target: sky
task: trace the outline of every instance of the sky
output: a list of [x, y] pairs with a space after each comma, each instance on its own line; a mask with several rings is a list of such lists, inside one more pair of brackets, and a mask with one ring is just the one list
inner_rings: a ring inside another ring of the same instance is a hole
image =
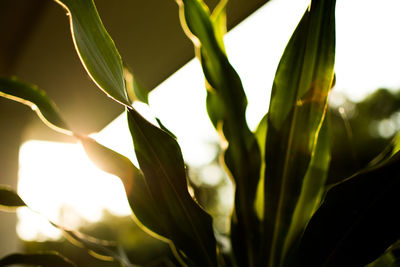
[[[22, 145], [20, 152], [20, 164], [18, 192], [27, 203], [44, 216], [39, 216], [26, 209], [19, 210], [18, 234], [25, 240], [40, 240], [60, 238], [60, 233], [46, 222], [45, 217], [71, 228], [78, 228], [85, 220], [91, 222], [101, 219], [103, 208], [107, 209], [117, 215], [125, 215], [130, 213], [122, 186], [119, 180], [98, 170], [85, 155], [79, 144], [66, 144], [31, 140]], [[333, 93], [342, 94], [354, 101], [358, 101], [377, 88], [400, 89], [400, 35], [398, 34], [400, 26], [400, 0], [337, 0], [337, 32], [335, 69], [337, 80]], [[272, 0], [227, 34], [226, 39], [226, 48], [230, 61], [241, 77], [248, 100], [247, 118], [250, 128], [254, 129], [268, 108], [270, 92], [277, 65], [287, 42], [306, 8], [309, 2], [304, 0]], [[206, 114], [204, 80], [199, 63], [194, 59], [187, 64], [159, 86], [150, 95], [150, 108], [136, 102], [135, 107], [147, 117], [156, 116], [177, 136], [185, 159], [191, 165], [198, 166], [207, 163], [216, 152], [212, 143], [217, 142], [218, 138]], [[135, 163], [129, 132], [125, 120], [125, 116], [120, 116], [101, 132], [93, 135], [101, 143], [128, 157]], [[228, 187], [226, 200], [228, 204], [233, 201], [233, 195]]]

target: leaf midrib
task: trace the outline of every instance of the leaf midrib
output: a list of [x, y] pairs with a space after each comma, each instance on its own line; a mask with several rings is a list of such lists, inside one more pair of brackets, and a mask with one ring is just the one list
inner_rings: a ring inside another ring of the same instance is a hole
[[[304, 64], [302, 64], [301, 69], [297, 83], [297, 90], [295, 100], [295, 106], [293, 112], [290, 128], [289, 134], [288, 147], [285, 154], [285, 159], [283, 167], [282, 181], [280, 189], [277, 212], [273, 229], [273, 235], [272, 239], [271, 246], [269, 261], [269, 266], [274, 266], [274, 262], [277, 256], [282, 256], [280, 255], [275, 255], [277, 247], [278, 236], [281, 223], [282, 212], [282, 208], [284, 200], [283, 193], [285, 192], [286, 186], [288, 182], [288, 169], [290, 158], [293, 148], [292, 146], [294, 137], [294, 130], [296, 122], [297, 115], [299, 107], [297, 104], [297, 100], [300, 92], [299, 88], [301, 84], [301, 78], [305, 70]], [[310, 38], [310, 26], [311, 14], [310, 12], [307, 24], [307, 36], [306, 43], [303, 49], [303, 63], [305, 57]]]

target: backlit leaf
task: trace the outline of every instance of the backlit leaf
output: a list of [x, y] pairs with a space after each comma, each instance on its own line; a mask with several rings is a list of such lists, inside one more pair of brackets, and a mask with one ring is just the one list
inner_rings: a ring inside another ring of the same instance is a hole
[[56, 252], [47, 252], [45, 253], [23, 254], [17, 253], [8, 255], [1, 259], [0, 260], [0, 266], [9, 266], [17, 264], [21, 264], [33, 266], [52, 267], [72, 267], [77, 266], [66, 258], [60, 254]]
[[[109, 261], [118, 261], [126, 266], [132, 266], [129, 262], [116, 253], [117, 245], [115, 242], [100, 240], [76, 231], [70, 230], [60, 225], [48, 220], [51, 225], [62, 231], [65, 237], [73, 244], [87, 249], [89, 253], [99, 259]], [[18, 207], [25, 207], [30, 208], [20, 197], [16, 192], [7, 186], [1, 185], [0, 188], [0, 209], [10, 209], [14, 210]], [[28, 260], [35, 259], [39, 260], [50, 259], [52, 263], [60, 255], [46, 254], [42, 257], [38, 257], [44, 255], [40, 254], [28, 255], [13, 254], [11, 258], [4, 261], [4, 263], [11, 262], [14, 260], [19, 260], [24, 259]], [[57, 265], [42, 265], [45, 266], [59, 266]], [[25, 263], [23, 262], [14, 262], [17, 263]]]
[[1, 185], [0, 186], [0, 210], [3, 209], [14, 209], [18, 207], [26, 206], [25, 202], [23, 201], [17, 193], [7, 186]]
[[126, 267], [133, 267], [133, 266], [126, 257], [121, 256], [119, 252], [119, 248], [116, 242], [104, 240], [97, 239], [93, 237], [83, 234], [79, 232], [67, 229], [61, 226], [51, 222], [51, 224], [63, 232], [64, 237], [69, 241], [76, 246], [83, 248], [87, 250], [89, 254], [97, 259], [104, 261], [114, 261], [119, 262], [121, 266]]
[[216, 241], [213, 232], [211, 217], [193, 200], [188, 191], [186, 172], [180, 148], [175, 139], [166, 132], [148, 122], [138, 113], [133, 109], [128, 111], [128, 121], [134, 145], [137, 158], [145, 178], [146, 185], [157, 208], [157, 220], [162, 228], [161, 231], [157, 233], [172, 241], [178, 252], [189, 265], [202, 266], [217, 266], [216, 247]]
[[98, 143], [90, 137], [80, 136], [79, 138], [87, 154], [92, 161], [98, 167], [104, 171], [110, 173], [119, 177], [122, 181], [126, 191], [128, 195], [132, 188], [132, 180], [134, 175], [138, 175], [140, 172], [133, 164], [129, 159], [122, 155]]
[[123, 182], [130, 206], [135, 216], [141, 224], [140, 226], [144, 226], [159, 235], [165, 235], [164, 229], [160, 226], [158, 218], [157, 206], [148, 189], [141, 171], [135, 167], [129, 159], [122, 155], [98, 143], [94, 140], [88, 137], [82, 137], [81, 135], [80, 139], [85, 150], [90, 159], [102, 170], [111, 174], [118, 176]]
[[181, 21], [185, 31], [195, 45], [197, 55], [201, 62], [206, 81], [207, 93], [207, 108], [208, 114], [215, 128], [221, 135], [222, 143], [229, 144], [224, 153], [224, 161], [231, 177], [236, 182], [235, 207], [231, 228], [232, 245], [239, 265], [252, 266], [256, 264], [259, 241], [259, 236], [258, 232], [259, 224], [254, 205], [260, 173], [261, 159], [260, 150], [255, 137], [248, 127], [245, 116], [247, 101], [240, 78], [229, 62], [225, 53], [222, 36], [227, 27], [221, 23], [226, 23], [224, 16], [226, 1], [222, 1], [215, 11], [212, 17], [203, 1], [199, 0], [183, 0], [178, 2], [180, 6]]
[[[261, 165], [260, 172], [260, 177], [261, 177], [258, 183], [256, 196], [255, 203], [254, 202], [255, 206], [256, 213], [260, 221], [264, 220], [263, 219], [264, 213], [264, 179], [265, 165], [264, 160]], [[259, 123], [259, 124], [255, 132], [255, 135], [260, 148], [261, 155], [261, 159], [265, 157], [265, 146], [268, 122], [267, 119], [267, 114], [266, 114]]]
[[125, 86], [122, 61], [114, 43], [104, 27], [94, 4], [93, 0], [75, 1], [77, 0], [54, 0], [67, 10], [70, 22], [71, 31], [76, 50], [88, 74], [97, 85], [101, 89], [109, 96], [119, 102], [128, 106], [131, 104], [125, 90]]
[[123, 71], [126, 84], [126, 88], [129, 99], [132, 102], [136, 100], [140, 101], [144, 103], [148, 104], [148, 96], [149, 90], [145, 89], [142, 85], [134, 76], [132, 72], [128, 67], [124, 67]]
[[227, 0], [221, 0], [215, 8], [210, 16], [213, 23], [216, 38], [219, 44], [221, 49], [226, 53], [225, 51], [225, 47], [223, 38], [227, 31], [227, 23], [226, 8], [229, 1]]
[[[317, 0], [312, 2], [311, 6], [305, 13], [290, 40], [285, 50], [278, 67], [272, 89], [270, 106], [268, 114], [268, 130], [266, 144], [265, 165], [266, 163], [264, 191], [265, 197], [263, 233], [264, 245], [263, 243], [264, 260], [268, 262], [268, 266], [278, 266], [284, 257], [284, 246], [290, 247], [292, 241], [285, 241], [289, 230], [295, 228], [298, 233], [302, 227], [294, 216], [298, 201], [309, 200], [314, 203], [301, 203], [303, 207], [315, 205], [313, 195], [322, 188], [312, 188], [323, 186], [323, 182], [313, 182], [314, 178], [307, 181], [307, 172], [312, 164], [313, 156], [320, 153], [325, 160], [328, 150], [316, 152], [317, 141], [325, 114], [327, 97], [332, 85], [334, 75], [335, 41], [335, 0]], [[324, 180], [324, 175], [320, 175], [320, 179]]]
[[293, 244], [298, 240], [305, 229], [305, 227], [313, 214], [320, 205], [322, 196], [325, 189], [325, 185], [328, 173], [330, 158], [330, 142], [328, 124], [326, 120], [325, 120], [319, 134], [316, 146], [302, 184], [301, 193], [295, 208], [291, 225], [285, 241], [284, 254], [288, 251]]
[[22, 82], [17, 79], [13, 77], [14, 78], [0, 78], [0, 96], [2, 96], [10, 99], [24, 104], [30, 106], [47, 125], [52, 128], [60, 132], [67, 134], [72, 135], [72, 134], [68, 126], [59, 114], [58, 109], [51, 99], [47, 96], [45, 92], [34, 85]]
[[392, 157], [374, 168], [369, 168], [334, 186], [329, 190], [322, 205], [317, 211], [309, 223], [300, 244], [298, 253], [297, 266], [364, 266], [377, 258], [391, 245], [400, 238], [400, 218], [397, 213], [400, 202], [400, 153], [398, 152]]

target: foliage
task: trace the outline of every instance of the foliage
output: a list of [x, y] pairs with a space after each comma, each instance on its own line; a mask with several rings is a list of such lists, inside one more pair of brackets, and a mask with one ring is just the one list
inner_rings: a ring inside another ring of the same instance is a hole
[[[87, 137], [74, 132], [62, 118], [53, 102], [37, 87], [14, 78], [0, 78], [0, 95], [31, 106], [48, 125], [62, 133], [71, 135], [80, 140], [90, 158], [103, 170], [119, 177], [122, 181], [136, 222], [149, 234], [169, 244], [176, 261], [173, 265], [194, 266], [359, 266], [371, 263], [383, 254], [381, 261], [395, 261], [394, 255], [398, 250], [394, 244], [400, 238], [399, 221], [394, 211], [400, 202], [398, 191], [400, 184], [398, 138], [375, 160], [357, 172], [348, 174], [349, 178], [340, 177], [341, 182], [327, 187], [326, 182], [331, 157], [330, 142], [332, 136], [327, 108], [327, 99], [334, 82], [335, 36], [335, 0], [314, 0], [304, 14], [284, 51], [274, 80], [269, 111], [261, 122], [257, 131], [253, 133], [247, 125], [245, 118], [247, 101], [239, 76], [229, 62], [222, 39], [226, 29], [225, 1], [221, 1], [211, 14], [202, 0], [178, 0], [182, 26], [193, 43], [204, 72], [207, 95], [207, 110], [211, 121], [221, 138], [221, 163], [236, 186], [230, 232], [231, 250], [224, 249], [218, 241], [220, 237], [213, 227], [213, 219], [189, 192], [186, 166], [176, 137], [159, 122], [159, 126], [152, 124], [133, 108], [131, 101], [147, 98], [128, 70], [123, 68], [123, 63], [113, 42], [103, 26], [93, 1], [56, 0], [68, 13], [75, 48], [86, 71], [96, 85], [125, 109], [134, 148], [139, 164], [139, 169], [125, 157]], [[52, 223], [69, 238], [100, 258], [114, 261], [123, 266], [134, 266], [121, 250], [118, 244], [108, 243]], [[46, 266], [58, 264], [73, 266], [70, 261], [55, 253], [41, 254], [12, 254], [0, 260], [3, 265], [22, 263]], [[3, 186], [0, 190], [0, 205], [10, 209], [28, 205], [10, 188]]]

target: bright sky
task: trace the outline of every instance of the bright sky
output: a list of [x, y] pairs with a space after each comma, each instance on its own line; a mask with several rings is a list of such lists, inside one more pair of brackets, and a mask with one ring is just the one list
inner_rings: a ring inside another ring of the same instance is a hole
[[[101, 172], [89, 161], [79, 145], [33, 141], [29, 141], [20, 148], [20, 177], [18, 191], [26, 202], [48, 218], [69, 227], [76, 228], [83, 222], [80, 217], [87, 221], [95, 221], [100, 219], [104, 208], [118, 215], [130, 214], [121, 184], [117, 179]], [[337, 81], [335, 91], [342, 92], [352, 100], [359, 100], [367, 93], [381, 87], [392, 89], [400, 89], [400, 37], [398, 33], [400, 28], [400, 0], [337, 0], [337, 46], [336, 67]], [[250, 126], [253, 130], [268, 108], [270, 90], [278, 62], [288, 40], [308, 4], [307, 0], [273, 0], [231, 31], [226, 38], [226, 47], [231, 62], [241, 76], [249, 102], [247, 117]], [[206, 114], [204, 82], [199, 63], [193, 60], [159, 86], [150, 96], [151, 113], [160, 118], [166, 126], [176, 134], [186, 160], [189, 164], [196, 165], [207, 163], [215, 152], [215, 147], [209, 144], [218, 140]], [[135, 162], [129, 133], [125, 120], [125, 116], [121, 116], [95, 137], [102, 143], [127, 156]], [[50, 226], [43, 223], [44, 219], [22, 208], [18, 213], [20, 219], [17, 229], [20, 236], [24, 239], [29, 240], [59, 237], [60, 233]], [[232, 202], [232, 193], [228, 190], [227, 204]], [[138, 110], [149, 109], [137, 103]]]

